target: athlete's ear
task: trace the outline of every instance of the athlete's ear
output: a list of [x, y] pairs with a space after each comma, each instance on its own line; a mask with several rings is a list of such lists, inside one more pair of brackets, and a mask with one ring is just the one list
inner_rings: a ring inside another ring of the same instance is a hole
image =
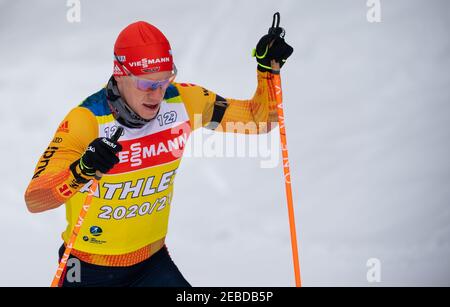
[[122, 76], [113, 76], [116, 82], [120, 82], [120, 80], [124, 77]]
[[116, 83], [119, 88], [119, 90], [124, 90], [122, 89], [126, 86], [125, 83], [125, 76], [113, 76], [116, 82]]

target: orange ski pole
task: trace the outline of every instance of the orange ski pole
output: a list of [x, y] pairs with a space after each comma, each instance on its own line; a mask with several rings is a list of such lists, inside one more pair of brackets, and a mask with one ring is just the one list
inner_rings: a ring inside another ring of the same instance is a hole
[[[73, 230], [69, 241], [66, 247], [63, 255], [60, 261], [57, 269], [51, 284], [51, 287], [58, 287], [67, 265], [68, 260], [84, 220], [89, 209], [91, 204], [93, 195], [95, 194], [98, 186], [99, 181], [103, 174], [97, 171], [89, 190], [89, 191], [81, 210], [76, 224]], [[122, 134], [123, 128], [119, 127], [111, 138], [113, 141], [117, 141]]]
[[295, 281], [296, 287], [301, 287], [301, 283], [300, 268], [298, 251], [294, 210], [293, 204], [291, 182], [291, 178], [289, 164], [287, 142], [284, 114], [282, 102], [282, 93], [280, 73], [280, 65], [275, 60], [271, 60], [271, 64], [273, 76], [273, 85], [277, 104], [278, 120], [282, 155], [283, 167], [285, 182], [285, 186], [287, 201], [288, 211], [290, 230], [294, 269]]

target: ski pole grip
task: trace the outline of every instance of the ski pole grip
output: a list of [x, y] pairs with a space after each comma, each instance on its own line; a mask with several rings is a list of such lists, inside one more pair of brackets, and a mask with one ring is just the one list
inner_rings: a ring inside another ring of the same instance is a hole
[[111, 140], [115, 142], [117, 142], [121, 135], [122, 135], [124, 128], [119, 126], [113, 135], [112, 134]]
[[[115, 142], [117, 142], [121, 135], [122, 135], [124, 128], [119, 126], [113, 135], [111, 136], [111, 140]], [[100, 171], [96, 171], [96, 173], [94, 177], [96, 180], [100, 180], [101, 179], [103, 175]]]

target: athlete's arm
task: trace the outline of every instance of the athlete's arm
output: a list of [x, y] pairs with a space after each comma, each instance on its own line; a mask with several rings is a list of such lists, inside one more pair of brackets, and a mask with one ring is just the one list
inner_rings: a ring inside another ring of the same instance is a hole
[[273, 74], [269, 72], [262, 72], [257, 69], [257, 88], [252, 99], [245, 100], [241, 100], [230, 98], [224, 98], [219, 95], [200, 86], [183, 83], [175, 83], [188, 112], [191, 123], [194, 129], [202, 127], [218, 131], [249, 134], [258, 134], [267, 133], [277, 125], [277, 115], [276, 102], [273, 84]]
[[76, 107], [68, 113], [57, 130], [52, 141], [40, 158], [37, 164], [32, 178], [25, 193], [25, 200], [29, 211], [35, 213], [57, 208], [75, 194], [90, 178], [80, 176], [81, 172], [78, 163], [73, 163], [81, 157], [92, 140], [98, 136], [98, 126], [95, 117], [91, 111], [83, 107]]

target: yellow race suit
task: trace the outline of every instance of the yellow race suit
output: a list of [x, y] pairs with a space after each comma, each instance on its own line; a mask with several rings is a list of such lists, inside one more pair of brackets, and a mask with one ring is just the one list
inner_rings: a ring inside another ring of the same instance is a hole
[[[118, 155], [120, 162], [110, 171], [102, 177], [74, 247], [72, 254], [84, 261], [98, 265], [115, 266], [129, 266], [146, 260], [163, 245], [167, 230], [174, 180], [185, 146], [192, 131], [200, 127], [226, 132], [251, 134], [268, 132], [277, 120], [276, 102], [273, 84], [273, 74], [257, 71], [257, 88], [253, 98], [248, 100], [226, 99], [203, 87], [188, 83], [172, 83], [166, 91], [157, 117], [141, 128], [136, 129], [124, 127], [124, 133], [119, 140], [123, 148]], [[92, 181], [84, 185], [78, 182], [68, 167], [83, 155], [91, 141], [98, 137], [110, 137], [120, 124], [113, 115], [107, 102], [106, 88], [102, 88], [70, 111], [60, 124], [52, 140], [38, 161], [31, 181], [25, 193], [25, 199], [30, 212], [40, 212], [58, 207], [65, 202], [67, 227], [62, 235], [63, 241], [68, 242]], [[255, 123], [255, 129], [239, 129], [237, 123]]]

